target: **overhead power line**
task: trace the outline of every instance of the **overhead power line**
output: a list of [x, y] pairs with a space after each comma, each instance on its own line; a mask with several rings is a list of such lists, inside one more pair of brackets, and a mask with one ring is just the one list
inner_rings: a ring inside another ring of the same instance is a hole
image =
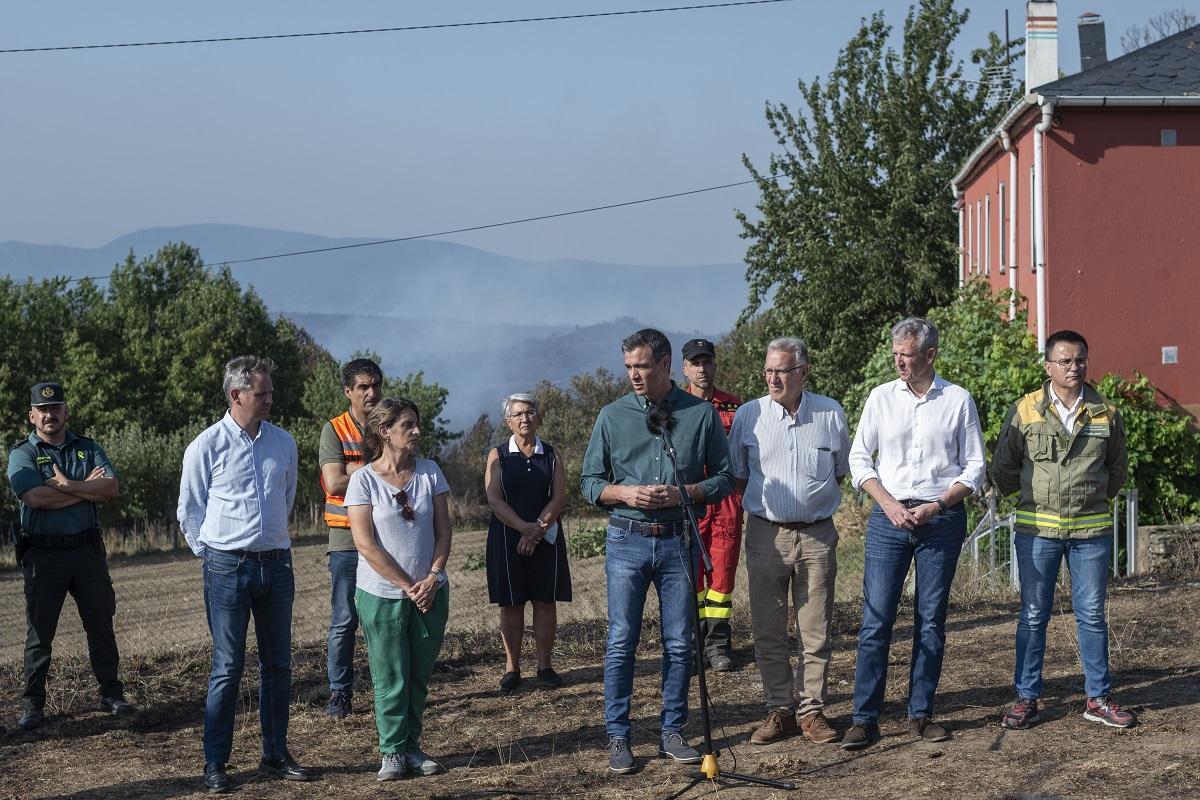
[[239, 42], [405, 32], [556, 21], [562, 21], [687, 11], [796, 2], [796, 0], [737, 0], [729, 2], [618, 11], [594, 12], [577, 14], [404, 26], [280, 34], [266, 34], [153, 41], [145, 41], [0, 49], [0, 54], [10, 54], [179, 45]]
[[[213, 260], [206, 263], [227, 266], [286, 258], [392, 244], [471, 232], [566, 217], [666, 200], [715, 191], [756, 183], [757, 178], [705, 187], [644, 198], [572, 210], [446, 230], [378, 240], [241, 258]], [[108, 279], [109, 275], [71, 277], [68, 282]], [[780, 175], [763, 176], [765, 180], [775, 180]]]

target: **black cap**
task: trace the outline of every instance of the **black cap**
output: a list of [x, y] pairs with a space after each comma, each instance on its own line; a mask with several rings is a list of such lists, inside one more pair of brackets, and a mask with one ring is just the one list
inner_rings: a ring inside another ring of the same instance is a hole
[[715, 357], [715, 347], [713, 343], [706, 339], [700, 338], [688, 341], [682, 347], [682, 354], [684, 359], [691, 360], [698, 355], [704, 354]]
[[41, 382], [32, 387], [31, 392], [31, 405], [35, 406], [59, 404], [65, 403], [65, 395], [64, 390], [61, 384], [52, 382]]

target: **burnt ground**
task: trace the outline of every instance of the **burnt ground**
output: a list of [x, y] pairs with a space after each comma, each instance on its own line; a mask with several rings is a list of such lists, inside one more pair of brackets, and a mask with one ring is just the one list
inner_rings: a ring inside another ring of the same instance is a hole
[[[958, 601], [951, 611], [947, 656], [939, 698], [939, 717], [955, 735], [952, 741], [936, 745], [917, 741], [907, 733], [903, 708], [912, 613], [905, 611], [898, 626], [882, 743], [855, 755], [795, 738], [764, 747], [749, 746], [749, 735], [762, 718], [761, 689], [747, 637], [740, 638], [740, 672], [709, 676], [721, 768], [799, 783], [797, 793], [732, 785], [719, 788], [720, 798], [821, 796], [843, 798], [1191, 798], [1200, 796], [1200, 645], [1194, 613], [1200, 606], [1200, 580], [1186, 576], [1169, 581], [1147, 579], [1115, 585], [1110, 593], [1111, 656], [1117, 700], [1140, 713], [1141, 725], [1121, 732], [1086, 722], [1068, 598], [1063, 598], [1050, 627], [1042, 724], [1028, 732], [1005, 732], [997, 722], [1010, 697], [1015, 601]], [[574, 622], [561, 631], [558, 665], [568, 684], [555, 691], [525, 685], [513, 698], [499, 698], [494, 690], [502, 667], [494, 634], [460, 637], [449, 643], [435, 676], [422, 745], [450, 770], [441, 776], [381, 784], [374, 779], [378, 758], [369, 687], [365, 681], [356, 697], [357, 713], [341, 723], [324, 717], [323, 648], [297, 650], [290, 746], [301, 762], [322, 770], [317, 784], [288, 784], [255, 777], [259, 742], [252, 669], [248, 667], [231, 768], [237, 784], [234, 798], [344, 797], [383, 798], [664, 797], [685, 786], [689, 768], [653, 758], [658, 720], [657, 637], [648, 623], [634, 691], [634, 751], [645, 766], [632, 776], [609, 775], [602, 722], [602, 627]], [[208, 669], [207, 650], [199, 648], [123, 661], [130, 698], [145, 710], [132, 723], [120, 723], [94, 710], [94, 683], [82, 658], [64, 659], [55, 669], [48, 725], [32, 735], [10, 731], [0, 738], [0, 796], [27, 798], [174, 798], [200, 796], [202, 710]], [[838, 604], [831, 712], [840, 727], [848, 726], [857, 610], [853, 604]], [[5, 725], [14, 726], [20, 682], [16, 664], [0, 668]], [[708, 784], [693, 788], [686, 797], [718, 796]], [[694, 709], [687, 733], [696, 741], [700, 716]]]

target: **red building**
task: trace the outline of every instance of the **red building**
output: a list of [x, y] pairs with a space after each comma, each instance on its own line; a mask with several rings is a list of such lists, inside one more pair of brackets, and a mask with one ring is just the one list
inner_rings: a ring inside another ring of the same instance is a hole
[[960, 216], [960, 278], [983, 275], [997, 291], [1009, 286], [1029, 299], [1030, 322], [1041, 346], [1050, 331], [1076, 329], [1090, 341], [1092, 375], [1145, 373], [1166, 397], [1197, 415], [1200, 406], [1200, 25], [1108, 62], [1103, 51], [1103, 25], [1095, 15], [1084, 15], [1079, 24], [1084, 71], [1058, 80], [1056, 2], [1031, 0], [1027, 7], [1026, 95], [1009, 110], [993, 134], [974, 152], [952, 183]]

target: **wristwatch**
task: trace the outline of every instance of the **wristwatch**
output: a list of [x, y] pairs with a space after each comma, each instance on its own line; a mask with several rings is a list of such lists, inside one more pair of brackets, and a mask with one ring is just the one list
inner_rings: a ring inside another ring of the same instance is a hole
[[939, 511], [945, 511], [947, 508], [947, 504], [941, 498], [937, 498], [935, 501], [939, 508]]

